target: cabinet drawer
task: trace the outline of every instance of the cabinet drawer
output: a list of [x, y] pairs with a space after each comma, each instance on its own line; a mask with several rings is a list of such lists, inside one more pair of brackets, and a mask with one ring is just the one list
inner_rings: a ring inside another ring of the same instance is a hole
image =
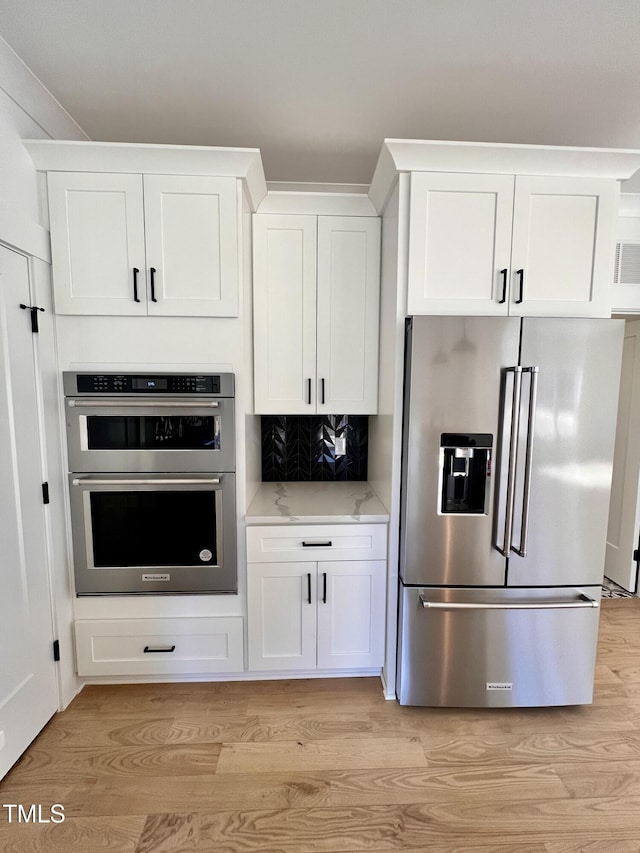
[[386, 559], [386, 524], [338, 524], [336, 525], [294, 525], [248, 526], [247, 531], [248, 562], [263, 562], [362, 560]]
[[108, 620], [83, 620], [75, 622], [75, 634], [78, 675], [176, 675], [240, 672], [244, 669], [243, 654], [243, 617], [220, 617], [215, 618], [118, 619]]

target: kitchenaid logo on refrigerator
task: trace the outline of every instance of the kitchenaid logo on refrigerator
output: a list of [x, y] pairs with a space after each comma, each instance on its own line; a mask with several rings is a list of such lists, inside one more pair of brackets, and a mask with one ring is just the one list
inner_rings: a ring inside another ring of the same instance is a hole
[[511, 691], [513, 688], [513, 682], [486, 682], [486, 691]]
[[2, 804], [2, 808], [6, 811], [8, 823], [32, 823], [44, 824], [51, 823], [61, 823], [65, 821], [64, 806], [60, 804], [54, 804], [50, 806], [45, 806], [41, 804], [32, 804], [28, 805], [18, 804]]

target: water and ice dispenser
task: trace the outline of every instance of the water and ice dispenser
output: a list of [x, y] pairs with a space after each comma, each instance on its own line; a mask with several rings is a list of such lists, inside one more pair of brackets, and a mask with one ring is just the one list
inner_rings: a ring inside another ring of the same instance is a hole
[[442, 433], [440, 445], [440, 468], [439, 487], [440, 491], [439, 514], [446, 515], [450, 514], [485, 515], [489, 491], [493, 438], [492, 434], [474, 434]]

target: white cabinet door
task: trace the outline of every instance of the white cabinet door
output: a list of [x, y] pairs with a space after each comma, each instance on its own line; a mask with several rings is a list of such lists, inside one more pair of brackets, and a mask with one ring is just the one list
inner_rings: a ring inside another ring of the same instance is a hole
[[385, 561], [355, 561], [351, 562], [325, 562], [318, 564], [318, 642], [317, 661], [319, 669], [337, 669], [382, 667], [384, 657], [385, 629]]
[[249, 668], [254, 671], [277, 670], [307, 670], [316, 668], [316, 563], [311, 562], [289, 563], [248, 564], [248, 634]]
[[[29, 311], [20, 309], [20, 303], [30, 305], [28, 260], [23, 256], [0, 246], [0, 528], [2, 593], [0, 597], [0, 647], [3, 653], [0, 668], [0, 779], [4, 776], [57, 709], [56, 666], [53, 659], [53, 631], [47, 555], [44, 508], [42, 502], [42, 468], [34, 345], [38, 336], [32, 335]], [[39, 322], [48, 322], [42, 314]]]
[[511, 290], [509, 310], [510, 315], [543, 316], [610, 317], [610, 293], [614, 262], [614, 225], [617, 212], [618, 183], [609, 179], [517, 176], [515, 191], [511, 261]]
[[318, 220], [317, 311], [317, 413], [374, 414], [377, 410], [378, 343], [380, 259], [380, 222], [379, 218], [320, 216]]
[[52, 172], [48, 176], [49, 211], [55, 311], [62, 314], [146, 315], [145, 258], [142, 179], [141, 175]]
[[253, 215], [254, 268], [253, 273], [254, 299], [254, 352], [255, 412], [259, 414], [313, 414], [316, 406], [316, 217], [309, 215]]
[[506, 315], [508, 311], [508, 296], [505, 292], [510, 260], [514, 178], [508, 175], [482, 175], [458, 173], [411, 173], [408, 281], [408, 314]]
[[238, 316], [237, 194], [236, 179], [232, 177], [144, 175], [145, 227], [149, 302], [148, 314], [171, 316]]

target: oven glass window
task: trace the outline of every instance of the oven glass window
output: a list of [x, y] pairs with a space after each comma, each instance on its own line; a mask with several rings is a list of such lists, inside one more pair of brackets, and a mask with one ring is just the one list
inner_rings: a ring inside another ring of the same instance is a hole
[[202, 566], [218, 564], [218, 546], [215, 492], [211, 491], [95, 491], [90, 493], [90, 504], [93, 546], [93, 562], [95, 567], [123, 567]]
[[91, 450], [221, 450], [221, 415], [200, 416], [188, 415], [162, 416], [158, 415], [112, 416], [97, 415], [87, 417], [87, 447]]

